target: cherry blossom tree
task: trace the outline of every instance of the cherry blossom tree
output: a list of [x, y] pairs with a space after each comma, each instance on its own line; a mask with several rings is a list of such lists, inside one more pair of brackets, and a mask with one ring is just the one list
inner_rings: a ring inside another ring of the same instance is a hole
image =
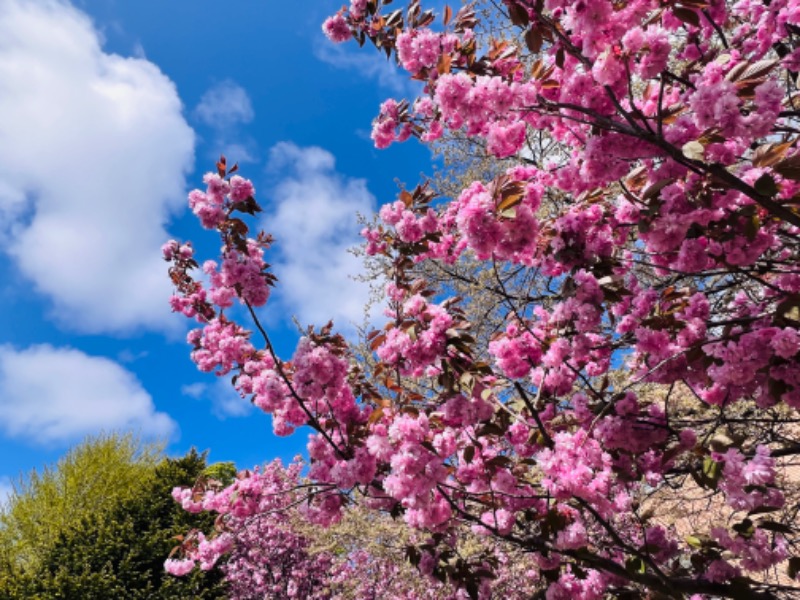
[[[193, 273], [198, 267], [191, 244], [172, 241], [163, 247], [177, 291], [172, 306], [201, 325], [188, 336], [198, 368], [221, 376], [234, 373], [236, 389], [273, 417], [274, 432], [287, 436], [300, 426], [310, 427], [308, 479], [299, 502], [305, 519], [323, 528], [337, 522], [354, 505], [400, 518], [416, 536], [409, 539], [408, 556], [419, 569], [472, 597], [492, 597], [492, 580], [503, 572], [494, 550], [507, 546], [525, 553], [536, 566], [527, 577], [548, 600], [606, 598], [789, 598], [796, 595], [800, 556], [792, 468], [800, 451], [800, 263], [800, 161], [799, 140], [800, 2], [796, 0], [510, 0], [493, 4], [506, 26], [493, 38], [481, 33], [481, 17], [472, 4], [436, 15], [413, 0], [397, 10], [387, 0], [354, 0], [322, 25], [332, 42], [371, 43], [422, 84], [420, 98], [383, 102], [371, 136], [379, 149], [413, 138], [429, 144], [454, 131], [503, 165], [493, 177], [470, 182], [454, 197], [438, 197], [426, 182], [381, 209], [379, 223], [364, 230], [366, 252], [386, 265], [386, 325], [367, 338], [372, 359], [364, 361], [332, 327], [309, 328], [290, 360], [278, 356], [258, 316], [275, 281], [264, 258], [272, 238], [262, 233], [250, 238], [245, 218], [259, 211], [252, 184], [221, 161], [189, 202], [203, 225], [222, 236], [222, 258], [203, 263], [207, 289]], [[471, 260], [476, 293], [492, 299], [491, 331], [445, 278], [421, 277], [426, 266], [447, 268]], [[236, 544], [222, 526], [220, 536], [187, 550], [186, 569], [195, 558], [208, 565]], [[216, 493], [175, 492], [184, 500], [226, 514], [247, 501], [240, 495], [219, 510]], [[463, 556], [456, 550], [465, 526], [489, 542], [482, 557]], [[706, 502], [708, 519], [688, 525], [673, 508], [692, 501]], [[234, 303], [243, 304], [252, 319], [247, 327], [228, 318]]]
[[[300, 478], [303, 462], [299, 457], [286, 468], [277, 460], [255, 471], [240, 473], [236, 482], [226, 487], [209, 478], [202, 479], [192, 488], [176, 488], [172, 496], [190, 513], [209, 512], [219, 514], [217, 535], [211, 536], [195, 530], [184, 538], [180, 547], [184, 558], [169, 558], [166, 563], [167, 571], [182, 576], [196, 567], [207, 571], [225, 555], [222, 565], [230, 597], [241, 599], [272, 598], [361, 599], [366, 598], [449, 599], [466, 598], [468, 593], [442, 578], [421, 578], [412, 563], [432, 569], [431, 555], [424, 560], [415, 547], [434, 548], [437, 542], [412, 531], [403, 524], [380, 512], [356, 505], [343, 512], [341, 520], [322, 529], [307, 518], [306, 501], [314, 492], [315, 485]], [[452, 559], [457, 553], [493, 572], [492, 587], [506, 598], [525, 598], [535, 591], [535, 563], [511, 545], [497, 546], [463, 528], [452, 552], [439, 558]], [[489, 585], [489, 578], [483, 580], [484, 587]]]

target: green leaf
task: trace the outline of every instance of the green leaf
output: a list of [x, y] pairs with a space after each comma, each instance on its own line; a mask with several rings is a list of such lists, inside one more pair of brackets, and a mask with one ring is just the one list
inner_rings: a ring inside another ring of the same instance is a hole
[[753, 522], [749, 519], [745, 519], [738, 524], [733, 525], [732, 529], [745, 538], [750, 538], [755, 532], [755, 528]]
[[708, 478], [714, 481], [716, 481], [720, 479], [723, 467], [723, 463], [718, 462], [711, 457], [705, 457], [703, 464], [703, 474]]
[[625, 565], [625, 569], [631, 573], [638, 574], [644, 574], [646, 571], [646, 565], [644, 561], [639, 557], [630, 557], [626, 559]]
[[745, 225], [745, 234], [749, 241], [753, 241], [755, 238], [760, 228], [761, 224], [760, 220], [756, 214], [746, 220]]
[[696, 536], [690, 535], [685, 537], [686, 543], [691, 546], [699, 549], [703, 547], [703, 540]]

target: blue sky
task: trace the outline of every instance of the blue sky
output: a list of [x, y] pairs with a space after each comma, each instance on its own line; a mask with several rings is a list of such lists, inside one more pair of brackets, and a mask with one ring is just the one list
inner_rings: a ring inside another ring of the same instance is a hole
[[359, 316], [365, 290], [348, 279], [360, 266], [345, 250], [358, 240], [355, 212], [368, 212], [395, 197], [397, 179], [413, 187], [422, 171], [430, 171], [430, 154], [414, 142], [377, 152], [369, 139], [370, 123], [385, 97], [410, 97], [415, 90], [378, 52], [352, 44], [334, 47], [321, 34], [320, 23], [341, 6], [341, 0], [305, 2], [174, 0], [4, 0], [0, 5], [0, 253], [0, 307], [0, 494], [17, 475], [51, 462], [88, 433], [132, 429], [147, 438], [167, 438], [170, 454], [184, 453], [190, 446], [211, 450], [210, 460], [232, 460], [244, 468], [276, 456], [289, 457], [304, 448], [305, 433], [281, 440], [272, 436], [270, 418], [250, 408], [230, 390], [227, 382], [199, 372], [190, 361], [184, 336], [189, 324], [167, 306], [170, 288], [158, 248], [169, 237], [193, 240], [206, 259], [218, 246], [214, 238], [201, 230], [185, 207], [185, 196], [223, 151], [254, 182], [265, 213], [262, 226], [278, 239], [270, 260], [281, 283], [262, 314], [285, 357], [297, 341], [291, 318], [321, 324], [331, 317], [344, 327]]

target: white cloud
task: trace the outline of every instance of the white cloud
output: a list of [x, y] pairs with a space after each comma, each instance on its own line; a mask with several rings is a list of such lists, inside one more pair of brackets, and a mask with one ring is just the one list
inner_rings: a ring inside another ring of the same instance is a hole
[[200, 382], [185, 385], [181, 387], [181, 393], [196, 400], [208, 399], [211, 403], [213, 412], [218, 418], [223, 419], [230, 417], [246, 416], [252, 411], [252, 405], [248, 399], [242, 398], [230, 384], [230, 378], [220, 378], [212, 385]]
[[200, 399], [206, 391], [208, 386], [205, 383], [197, 382], [196, 383], [188, 384], [181, 386], [181, 393], [194, 399]]
[[233, 81], [227, 80], [213, 86], [205, 92], [194, 112], [200, 121], [214, 128], [221, 129], [242, 123], [250, 123], [254, 117], [254, 113], [251, 101], [245, 89]]
[[368, 49], [347, 50], [345, 45], [340, 44], [334, 45], [326, 40], [316, 45], [314, 51], [316, 58], [336, 68], [355, 71], [367, 78], [376, 80], [379, 85], [395, 95], [412, 99], [420, 94], [422, 86], [417, 82], [412, 81], [409, 75], [400, 69], [392, 59], [387, 59], [385, 55]]
[[198, 121], [208, 126], [212, 132], [213, 141], [206, 141], [210, 147], [209, 157], [215, 160], [224, 155], [233, 163], [256, 162], [258, 153], [257, 142], [239, 126], [252, 122], [255, 116], [250, 98], [246, 90], [238, 84], [229, 79], [213, 86], [207, 90], [194, 110], [194, 114]]
[[135, 430], [145, 437], [165, 438], [176, 432], [176, 424], [167, 414], [156, 411], [151, 397], [134, 375], [115, 362], [105, 357], [90, 356], [72, 348], [56, 348], [49, 345], [37, 345], [19, 351], [9, 346], [0, 346], [0, 428], [7, 436], [47, 444], [72, 442], [90, 434], [115, 430]]
[[371, 214], [375, 209], [375, 199], [367, 188], [365, 180], [348, 178], [336, 172], [334, 155], [319, 147], [301, 148], [291, 143], [281, 142], [270, 150], [269, 169], [285, 174], [270, 193], [271, 203], [262, 224], [265, 231], [273, 233], [276, 239], [274, 248], [278, 256], [273, 269], [279, 280], [276, 295], [278, 300], [287, 311], [296, 315], [303, 324], [323, 325], [332, 318], [339, 330], [352, 331], [352, 325], [364, 322], [364, 307], [369, 298], [369, 285], [351, 279], [363, 271], [362, 261], [347, 251], [361, 242], [357, 214]]
[[129, 349], [122, 349], [117, 355], [117, 360], [122, 363], [132, 363], [137, 361], [148, 356], [149, 352], [145, 351], [134, 352]]
[[53, 300], [53, 315], [60, 324], [83, 332], [125, 332], [139, 326], [165, 330], [177, 326], [166, 301], [171, 289], [158, 249], [168, 236], [164, 228], [169, 216], [184, 204], [184, 174], [193, 162], [194, 134], [182, 116], [182, 105], [172, 82], [153, 64], [140, 58], [127, 58], [103, 52], [99, 35], [85, 15], [62, 1], [52, 0], [3, 0], [0, 4], [0, 208], [0, 244], [38, 291]]

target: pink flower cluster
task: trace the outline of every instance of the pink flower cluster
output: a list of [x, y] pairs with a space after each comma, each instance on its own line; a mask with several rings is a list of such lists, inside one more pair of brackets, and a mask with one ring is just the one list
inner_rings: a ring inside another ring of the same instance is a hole
[[328, 18], [323, 24], [322, 29], [326, 36], [332, 41], [336, 43], [341, 43], [351, 39], [352, 35], [347, 21], [339, 14]]
[[435, 67], [442, 53], [452, 51], [455, 44], [455, 36], [447, 34], [438, 34], [428, 29], [418, 30], [403, 30], [397, 38], [396, 44], [398, 57], [403, 67], [412, 74], [416, 74], [423, 69], [427, 69]]
[[529, 265], [533, 264], [538, 240], [538, 222], [535, 215], [540, 199], [535, 187], [531, 186], [521, 202], [506, 211], [498, 210], [498, 202], [481, 182], [475, 182], [464, 190], [453, 207], [456, 212], [456, 223], [460, 234], [479, 259], [486, 260], [494, 256], [500, 259]]
[[426, 234], [430, 234], [436, 231], [438, 223], [436, 215], [432, 209], [428, 209], [424, 216], [418, 217], [413, 211], [409, 210], [403, 202], [399, 200], [391, 204], [384, 205], [381, 209], [379, 214], [384, 223], [395, 228], [399, 239], [404, 242], [411, 243], [420, 241]]
[[768, 447], [759, 444], [754, 455], [748, 462], [739, 450], [731, 448], [725, 454], [714, 457], [719, 461], [723, 462], [723, 478], [719, 486], [725, 494], [728, 504], [736, 510], [749, 511], [764, 507], [780, 508], [784, 503], [784, 498], [781, 492], [774, 487], [775, 481], [775, 464]]
[[421, 295], [417, 294], [407, 299], [403, 304], [399, 314], [403, 317], [402, 326], [396, 326], [389, 329], [382, 344], [376, 350], [377, 356], [389, 365], [397, 365], [402, 373], [413, 376], [420, 376], [430, 367], [436, 367], [436, 361], [446, 355], [447, 332], [453, 324], [453, 319], [446, 309], [438, 305], [431, 304]]
[[245, 201], [254, 195], [254, 188], [251, 182], [239, 176], [233, 176], [229, 181], [213, 173], [207, 173], [202, 180], [207, 184], [207, 191], [193, 190], [189, 195], [189, 206], [206, 229], [214, 229], [226, 219], [231, 206]]
[[588, 437], [584, 431], [580, 430], [574, 433], [564, 432], [554, 435], [554, 448], [545, 448], [535, 456], [544, 476], [541, 484], [558, 500], [567, 500], [573, 497], [583, 498], [599, 509], [602, 515], [609, 516], [616, 510], [612, 494], [614, 478], [611, 470], [612, 457], [604, 451], [597, 441]]
[[245, 364], [255, 350], [249, 340], [249, 333], [240, 326], [221, 317], [210, 322], [203, 328], [191, 330], [187, 336], [187, 341], [195, 348], [192, 352], [192, 359], [201, 371], [208, 372], [214, 371], [218, 375], [224, 375], [230, 372], [233, 368]]
[[254, 307], [263, 306], [267, 301], [270, 291], [264, 274], [268, 266], [263, 259], [264, 252], [263, 247], [254, 240], [250, 239], [247, 243], [246, 252], [236, 249], [226, 250], [220, 269], [215, 261], [206, 261], [203, 265], [203, 271], [208, 275], [211, 286], [208, 293], [212, 302], [221, 308], [228, 308], [233, 305], [233, 298], [239, 296], [243, 301]]

